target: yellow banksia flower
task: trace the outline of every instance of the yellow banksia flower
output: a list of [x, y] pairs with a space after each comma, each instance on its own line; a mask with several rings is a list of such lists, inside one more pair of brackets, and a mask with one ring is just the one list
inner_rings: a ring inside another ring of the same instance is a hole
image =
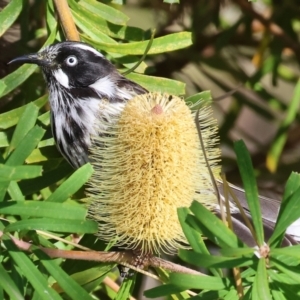
[[[159, 93], [151, 93], [137, 96], [128, 102], [120, 115], [108, 127], [106, 134], [95, 138], [94, 145], [91, 149], [91, 160], [95, 171], [89, 183], [88, 195], [90, 199], [89, 213], [91, 218], [99, 222], [99, 229], [98, 236], [105, 241], [116, 240], [116, 245], [129, 249], [136, 249], [144, 253], [157, 253], [161, 251], [171, 253], [187, 245], [177, 215], [177, 208], [190, 206], [194, 199], [209, 207], [215, 207], [217, 202], [213, 187], [200, 144], [195, 122], [195, 115], [181, 98]], [[217, 146], [218, 142], [216, 121], [212, 116], [212, 111], [209, 105], [204, 105], [201, 109], [199, 119], [203, 141], [210, 166], [215, 174], [221, 173], [218, 164], [220, 158], [220, 151]]]

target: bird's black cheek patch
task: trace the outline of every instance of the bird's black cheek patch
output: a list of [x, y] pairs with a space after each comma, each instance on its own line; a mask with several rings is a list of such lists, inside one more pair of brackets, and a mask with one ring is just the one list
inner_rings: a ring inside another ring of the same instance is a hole
[[88, 65], [79, 66], [77, 67], [75, 72], [73, 73], [76, 73], [76, 80], [74, 81], [75, 87], [86, 87], [92, 84], [98, 80], [110, 74], [113, 70], [111, 70], [110, 66], [107, 68], [105, 68], [105, 65], [97, 64], [93, 63], [89, 63]]

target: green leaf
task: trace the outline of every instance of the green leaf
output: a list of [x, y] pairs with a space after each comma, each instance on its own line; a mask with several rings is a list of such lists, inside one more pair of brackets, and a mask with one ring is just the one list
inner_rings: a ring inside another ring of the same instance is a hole
[[[3, 78], [2, 80], [6, 87], [2, 94], [3, 97], [12, 91], [18, 86], [22, 84], [29, 76], [33, 74], [33, 72], [37, 69], [37, 65], [31, 65], [25, 64], [12, 73]], [[56, 34], [56, 30], [53, 30], [47, 40], [43, 46], [44, 47], [47, 45], [51, 44], [54, 42]]]
[[185, 288], [172, 284], [166, 284], [148, 290], [144, 292], [144, 296], [148, 298], [155, 298], [167, 296], [174, 294], [177, 294], [185, 290]]
[[[293, 281], [294, 282], [289, 282], [289, 284], [298, 283], [299, 285], [300, 278], [299, 269], [299, 265], [295, 267], [288, 266], [284, 264], [281, 261], [274, 259], [273, 258], [271, 262], [273, 267], [274, 265], [278, 270], [286, 275], [288, 279]], [[299, 289], [298, 290], [299, 292]]]
[[[25, 110], [27, 106], [28, 105], [24, 105], [24, 106], [14, 109], [2, 114], [0, 114], [0, 129], [6, 129], [11, 127], [17, 124], [22, 114]], [[35, 105], [40, 108], [43, 106], [44, 106], [48, 99], [48, 95], [45, 95], [32, 102]]]
[[86, 164], [79, 169], [74, 172], [65, 182], [56, 189], [54, 193], [53, 193], [48, 197], [46, 201], [53, 202], [62, 202], [66, 200], [83, 186], [83, 184], [87, 182], [88, 178], [89, 179], [93, 172], [93, 168], [90, 164]]
[[[212, 99], [211, 92], [209, 91], [204, 91], [199, 93], [198, 93], [186, 98], [185, 101], [188, 106], [192, 106], [193, 111], [194, 110], [198, 110], [201, 106], [203, 102], [211, 101]], [[199, 104], [201, 105], [194, 105], [196, 104], [200, 103]]]
[[185, 94], [185, 84], [181, 82], [175, 80], [158, 77], [156, 77], [145, 75], [135, 73], [131, 73], [125, 76], [127, 77], [127, 78], [133, 81], [137, 82], [148, 90], [151, 91], [155, 92], [168, 93], [172, 95], [181, 95]]
[[[92, 284], [96, 281], [99, 285], [102, 282], [108, 272], [110, 272], [116, 265], [113, 263], [102, 263], [92, 267], [85, 262], [81, 262], [84, 263], [85, 269], [82, 271], [78, 271], [80, 272], [73, 273], [71, 277], [82, 286], [88, 287], [87, 286], [87, 285]], [[78, 264], [76, 264], [77, 268]]]
[[2, 241], [8, 250], [9, 254], [17, 266], [18, 266], [22, 273], [27, 279], [38, 294], [40, 299], [49, 300], [61, 300], [62, 298], [50, 287], [47, 281], [43, 275], [36, 267], [26, 254], [22, 252], [16, 247], [12, 241], [5, 237]]
[[189, 243], [195, 252], [199, 253], [208, 254], [209, 254], [209, 252], [203, 240], [201, 232], [196, 231], [193, 227], [186, 223], [186, 218], [188, 215], [189, 211], [187, 208], [181, 207], [183, 208], [178, 208], [178, 215], [181, 226], [184, 233]]
[[118, 292], [116, 297], [113, 299], [118, 300], [129, 299], [130, 297], [131, 292], [134, 286], [134, 285], [136, 278], [136, 274], [135, 272], [134, 276], [126, 277], [123, 281], [121, 286]]
[[65, 220], [60, 219], [59, 224], [56, 219], [48, 218], [39, 218], [37, 219], [33, 219], [23, 220], [13, 223], [9, 225], [5, 228], [5, 232], [9, 232], [25, 230], [40, 230], [60, 232], [75, 233], [81, 234], [82, 233], [96, 233], [98, 228], [98, 224], [91, 220], [83, 221], [73, 220], [63, 219]]
[[180, 2], [180, 0], [163, 0], [164, 3], [173, 4], [179, 4]]
[[39, 249], [36, 249], [32, 252], [37, 256], [41, 263], [45, 268], [59, 284], [59, 285], [64, 292], [72, 299], [90, 299], [90, 300], [94, 299], [93, 297], [88, 294], [86, 290], [79, 285], [76, 281], [57, 265], [57, 263], [49, 258], [46, 254]]
[[[202, 235], [201, 233], [197, 231], [192, 227], [188, 224], [186, 222], [186, 218], [189, 212], [190, 211], [186, 208], [178, 208], [178, 210], [177, 210], [180, 223], [183, 231], [189, 243], [190, 244], [194, 251], [198, 253], [209, 254], [209, 252], [203, 240]], [[214, 276], [219, 276], [220, 274], [218, 271], [213, 268], [210, 270]]]
[[264, 244], [264, 235], [262, 217], [256, 182], [253, 168], [250, 156], [248, 151], [243, 141], [241, 140], [234, 143], [234, 148], [237, 158], [238, 166], [243, 183], [245, 194], [251, 215], [256, 234], [257, 240], [260, 246]]
[[252, 290], [253, 295], [257, 295], [252, 299], [263, 300], [272, 300], [272, 298], [270, 292], [268, 281], [268, 276], [267, 271], [266, 260], [265, 258], [261, 258], [260, 260], [259, 258], [258, 266], [255, 278], [253, 285], [253, 292]]
[[21, 166], [13, 167], [0, 164], [0, 182], [3, 181], [17, 181], [22, 179], [26, 179], [33, 178], [40, 176], [42, 172], [42, 167], [40, 166]]
[[228, 289], [233, 286], [233, 282], [227, 278], [223, 278], [201, 275], [194, 275], [178, 273], [171, 273], [170, 276], [170, 283], [174, 285], [176, 285], [182, 288], [182, 290], [191, 289], [200, 289], [215, 290]]
[[8, 158], [6, 164], [12, 166], [23, 164], [25, 160], [31, 153], [38, 144], [45, 132], [45, 130], [38, 126], [35, 126], [29, 131], [23, 139], [19, 142], [17, 147]]
[[274, 173], [277, 168], [279, 160], [288, 136], [288, 131], [291, 125], [295, 120], [297, 116], [297, 113], [299, 109], [300, 99], [300, 81], [300, 79], [295, 87], [293, 97], [289, 103], [285, 118], [280, 125], [271, 145], [271, 147], [267, 155], [267, 159], [266, 164], [270, 171]]
[[0, 81], [0, 98], [2, 94], [6, 87], [5, 83], [1, 80]]
[[0, 266], [0, 285], [3, 289], [9, 296], [9, 299], [14, 300], [23, 300], [24, 298], [17, 286], [11, 277], [8, 271], [4, 269], [4, 268], [1, 263]]
[[[61, 159], [61, 155], [58, 151], [54, 141], [53, 139], [43, 141], [39, 142], [38, 146], [42, 146], [43, 148], [38, 149], [34, 149], [31, 154], [27, 157], [25, 161], [27, 164], [38, 163], [49, 160]], [[44, 147], [48, 144], [53, 147]]]
[[[296, 258], [299, 263], [300, 259], [300, 245], [295, 245], [287, 247], [271, 249], [270, 254], [271, 257], [276, 256], [291, 257]], [[280, 260], [279, 258], [278, 260]]]
[[98, 15], [112, 23], [121, 25], [126, 23], [129, 19], [129, 17], [121, 12], [121, 11], [117, 10], [112, 7], [94, 0], [80, 0], [77, 4], [83, 7], [84, 7], [93, 13]]
[[[185, 48], [192, 45], [192, 37], [190, 32], [181, 32], [179, 33], [175, 33], [154, 39], [151, 48], [148, 52], [148, 54], [155, 54], [164, 53], [180, 49]], [[143, 55], [148, 45], [149, 40], [140, 42], [134, 42], [123, 44], [118, 44], [117, 48], [115, 44], [111, 44], [96, 42], [85, 36], [81, 36], [84, 41], [93, 45], [96, 47], [108, 52], [115, 53], [134, 55]]]
[[281, 204], [276, 224], [272, 235], [269, 240], [269, 244], [272, 246], [276, 245], [280, 243], [281, 237], [279, 240], [278, 238], [283, 235], [287, 228], [289, 226], [300, 217], [300, 204], [299, 200], [300, 194], [300, 175], [293, 172], [290, 176], [287, 183], [284, 194], [282, 204]]
[[[91, 12], [79, 5], [73, 0], [69, 1], [72, 10], [72, 14], [74, 18], [76, 23], [84, 33], [87, 33], [90, 37], [96, 41], [107, 42], [111, 39], [107, 38], [110, 37], [130, 41], [139, 41], [144, 40], [145, 35], [146, 35], [145, 31], [138, 27], [124, 26], [117, 25], [105, 20], [98, 15]], [[118, 43], [113, 40], [110, 40], [114, 43]]]
[[226, 268], [241, 267], [253, 265], [254, 261], [253, 256], [251, 257], [242, 256], [244, 257], [230, 257], [216, 256], [205, 254], [197, 253], [192, 251], [181, 249], [179, 251], [179, 257], [186, 262], [193, 265], [206, 268]]
[[13, 135], [11, 142], [7, 151], [8, 151], [9, 154], [13, 149], [15, 149], [20, 142], [25, 136], [32, 128], [35, 124], [38, 116], [39, 108], [32, 103], [28, 103], [30, 104], [26, 105], [25, 109], [20, 118]]
[[22, 10], [23, 6], [23, 0], [13, 0], [9, 2], [0, 13], [0, 37], [4, 34], [9, 27], [13, 24], [19, 15]]
[[0, 148], [3, 148], [9, 146], [9, 143], [7, 135], [5, 132], [0, 132]]
[[[77, 25], [81, 30], [87, 34], [96, 42], [101, 42], [113, 44], [116, 44], [116, 48], [119, 44], [114, 40], [108, 36], [100, 31], [99, 30], [99, 19], [103, 20], [97, 16], [96, 15], [97, 21], [85, 16], [84, 17], [82, 13], [77, 13], [73, 10], [73, 15], [75, 19]], [[146, 63], [142, 62], [135, 70], [136, 72], [143, 73], [147, 67]], [[130, 68], [135, 65], [134, 64], [133, 62], [126, 62], [124, 58], [122, 63], [125, 67]], [[114, 58], [119, 58], [121, 54], [113, 53], [108, 53]], [[130, 58], [136, 60], [134, 61], [138, 61], [138, 57], [130, 56]], [[75, 5], [76, 9], [80, 6]], [[116, 26], [118, 25], [113, 25]]]
[[59, 166], [52, 170], [47, 172], [44, 172], [42, 177], [39, 177], [35, 179], [30, 179], [25, 182], [20, 182], [20, 187], [24, 195], [28, 195], [34, 193], [55, 183], [72, 173], [73, 171], [72, 167], [66, 162], [64, 160]]
[[0, 213], [6, 215], [13, 215], [28, 216], [37, 218], [39, 217], [59, 219], [72, 220], [85, 220], [87, 213], [87, 209], [81, 206], [67, 203], [54, 203], [42, 201], [9, 201], [4, 203], [0, 203]]
[[198, 219], [196, 221], [201, 225], [201, 229], [206, 231], [203, 231], [204, 235], [211, 239], [215, 243], [221, 247], [228, 248], [228, 247], [233, 248], [238, 248], [244, 246], [244, 245], [232, 231], [228, 227], [223, 224], [223, 222], [208, 210], [201, 204], [198, 202], [194, 201], [190, 208], [194, 215], [187, 218], [188, 224], [191, 224], [192, 228], [198, 229], [194, 225], [198, 225], [194, 223], [190, 223], [193, 219], [194, 218]]

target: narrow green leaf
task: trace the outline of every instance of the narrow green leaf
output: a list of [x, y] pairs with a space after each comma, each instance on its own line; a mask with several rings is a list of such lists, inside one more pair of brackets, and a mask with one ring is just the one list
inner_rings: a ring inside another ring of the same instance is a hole
[[46, 126], [49, 126], [50, 124], [50, 111], [47, 111], [47, 112], [43, 114], [38, 117], [38, 120]]
[[30, 179], [23, 182], [20, 182], [19, 185], [24, 195], [29, 195], [47, 187], [53, 184], [54, 184], [65, 177], [69, 175], [73, 172], [72, 168], [67, 162], [63, 161], [59, 166], [52, 170], [47, 172], [44, 172], [42, 177], [39, 177], [34, 179]]
[[8, 138], [6, 132], [0, 132], [0, 148], [3, 148], [9, 146], [9, 143]]
[[[198, 202], [194, 201], [190, 208], [194, 214], [198, 222], [206, 229], [205, 233], [203, 230], [204, 235], [212, 239], [213, 242], [222, 247], [238, 248], [244, 246], [244, 245], [232, 231], [226, 226], [225, 226], [223, 222]], [[188, 216], [191, 217], [193, 216]]]
[[129, 19], [129, 17], [121, 12], [121, 11], [117, 10], [112, 7], [102, 3], [95, 0], [80, 0], [77, 5], [80, 5], [91, 11], [93, 13], [98, 15], [112, 23], [121, 25], [126, 23]]
[[25, 230], [40, 230], [71, 233], [79, 233], [77, 234], [86, 233], [96, 233], [99, 225], [95, 222], [90, 220], [85, 221], [71, 220], [64, 220], [60, 219], [59, 224], [56, 219], [48, 218], [39, 218], [37, 219], [29, 219], [23, 220], [13, 223], [9, 225], [5, 228], [5, 232], [9, 232]]
[[300, 194], [300, 175], [293, 172], [290, 176], [286, 186], [282, 203], [279, 212], [276, 224], [272, 235], [269, 240], [269, 244], [272, 246], [276, 245], [280, 242], [281, 238], [277, 239], [281, 236], [282, 237], [287, 228], [295, 221], [300, 218], [300, 204], [299, 200]]
[[[12, 73], [3, 78], [2, 80], [6, 87], [1, 96], [5, 96], [21, 84], [37, 69], [37, 65], [31, 65], [25, 64]], [[55, 39], [56, 34], [56, 30], [53, 30], [45, 43], [42, 48], [46, 47], [45, 46], [53, 43]]]
[[[8, 192], [11, 199], [17, 199], [19, 201], [23, 201], [25, 198], [23, 194], [22, 193], [21, 189], [19, 187], [18, 183], [14, 181], [11, 181], [8, 186]], [[6, 184], [6, 182], [3, 183]]]
[[203, 103], [203, 101], [211, 101], [212, 99], [211, 92], [209, 91], [204, 91], [199, 93], [198, 93], [186, 98], [185, 101], [189, 106], [192, 105], [192, 109], [194, 110], [198, 110], [200, 108], [197, 106], [194, 105], [200, 102]]
[[258, 266], [255, 278], [253, 285], [253, 294], [257, 296], [256, 297], [252, 299], [263, 300], [272, 300], [272, 298], [270, 292], [268, 281], [268, 276], [267, 271], [266, 260], [265, 258], [261, 258], [260, 260], [259, 258]]
[[90, 300], [94, 299], [93, 297], [88, 294], [86, 290], [79, 285], [76, 281], [57, 265], [57, 263], [53, 261], [43, 252], [39, 249], [36, 249], [32, 252], [37, 256], [41, 263], [45, 268], [53, 277], [59, 284], [59, 285], [64, 292], [72, 299], [90, 299]]
[[[73, 12], [73, 15], [75, 19], [77, 25], [81, 30], [87, 34], [96, 42], [102, 42], [106, 43], [115, 44], [117, 48], [119, 44], [114, 40], [106, 35], [106, 34], [99, 31], [99, 24], [96, 22], [92, 22], [92, 20], [88, 18], [84, 17], [80, 14]], [[121, 63], [127, 68], [131, 68], [134, 66], [135, 62], [139, 60], [137, 57], [133, 56], [127, 57], [120, 59], [121, 54], [115, 53], [111, 53], [107, 52], [111, 57], [116, 59]], [[147, 66], [145, 62], [142, 62], [135, 70], [135, 72], [142, 73], [144, 73]], [[135, 61], [130, 63], [129, 59]]]
[[2, 94], [6, 87], [5, 83], [1, 80], [0, 81], [0, 96], [1, 98]]
[[[42, 145], [43, 148], [35, 149], [32, 152], [26, 159], [25, 162], [28, 164], [44, 162], [44, 161], [51, 160], [60, 159], [62, 155], [58, 152], [57, 148], [53, 139], [48, 139], [50, 140], [39, 142], [38, 146]], [[52, 147], [45, 147], [45, 144], [46, 146], [48, 142]]]
[[253, 265], [254, 261], [253, 256], [252, 254], [252, 257], [247, 256], [239, 257], [230, 257], [216, 256], [205, 254], [198, 253], [188, 250], [180, 249], [179, 252], [179, 257], [186, 262], [187, 262], [196, 266], [207, 268], [226, 268], [241, 267]]
[[300, 99], [300, 81], [299, 79], [294, 91], [293, 96], [288, 106], [286, 115], [284, 119], [279, 127], [275, 137], [272, 143], [272, 145], [267, 155], [267, 163], [266, 161], [267, 166], [271, 172], [275, 172], [277, 168], [280, 156], [287, 139], [290, 126], [295, 119], [297, 115], [299, 109]]
[[171, 273], [170, 276], [170, 283], [174, 285], [176, 285], [185, 289], [196, 289], [215, 290], [228, 289], [233, 286], [233, 281], [232, 281], [227, 278], [222, 278], [209, 276], [199, 275], [194, 275], [178, 273]]
[[0, 181], [17, 181], [22, 179], [26, 179], [33, 178], [40, 176], [42, 172], [42, 167], [40, 166], [21, 166], [13, 167], [0, 164]]
[[[192, 37], [190, 32], [182, 32], [178, 33], [175, 33], [154, 39], [151, 48], [148, 52], [149, 55], [154, 54], [164, 53], [185, 48], [192, 45]], [[93, 45], [96, 47], [108, 52], [132, 55], [143, 55], [148, 45], [149, 40], [140, 42], [134, 42], [123, 44], [118, 44], [117, 48], [115, 44], [111, 44], [96, 42], [85, 36], [81, 36], [84, 41]]]
[[46, 201], [53, 202], [63, 202], [66, 200], [83, 186], [93, 173], [93, 169], [91, 165], [90, 164], [86, 164], [79, 169], [74, 172], [66, 181], [56, 189], [54, 193], [53, 193], [48, 197]]
[[[181, 226], [184, 233], [189, 243], [195, 252], [199, 253], [208, 254], [209, 254], [209, 252], [203, 240], [202, 235], [201, 233], [197, 231], [186, 222], [186, 218], [189, 212], [190, 211], [186, 208], [179, 208], [178, 211], [178, 215]], [[219, 276], [222, 274], [217, 271], [214, 268], [210, 269], [210, 270], [214, 276]]]
[[[285, 265], [280, 261], [275, 259], [272, 259], [272, 266], [274, 266], [280, 271], [284, 274], [288, 276], [286, 277], [290, 280], [293, 280], [295, 284], [297, 281], [298, 285], [300, 281], [299, 266], [293, 267]], [[289, 282], [290, 284], [292, 283], [290, 282]]]
[[31, 153], [38, 144], [45, 132], [45, 130], [38, 126], [34, 126], [18, 144], [18, 146], [12, 153], [8, 158], [6, 164], [12, 166], [23, 164], [25, 160]]
[[0, 264], [0, 286], [2, 286], [3, 290], [9, 295], [9, 299], [14, 300], [23, 300], [24, 298], [17, 286], [13, 280], [10, 276], [9, 272], [3, 268], [2, 264]]
[[[24, 106], [14, 109], [2, 114], [0, 114], [0, 129], [7, 129], [17, 124], [21, 116], [25, 109], [26, 109], [27, 105], [24, 105]], [[32, 102], [33, 103], [38, 107], [40, 108], [43, 106], [44, 106], [48, 99], [48, 95], [45, 95]]]
[[290, 256], [295, 258], [300, 261], [300, 245], [299, 245], [288, 246], [290, 247], [279, 248], [271, 249], [270, 254], [271, 258], [273, 256], [286, 256], [284, 257]]
[[19, 15], [22, 10], [23, 6], [23, 0], [13, 0], [9, 2], [0, 13], [0, 37], [4, 34], [7, 29], [13, 24]]
[[42, 217], [49, 218], [71, 220], [85, 220], [87, 213], [87, 209], [81, 206], [67, 203], [54, 203], [42, 201], [8, 201], [10, 202], [0, 203], [0, 213], [6, 215], [12, 215], [29, 216], [37, 218]]
[[258, 245], [263, 245], [264, 241], [264, 235], [262, 217], [256, 182], [253, 168], [250, 156], [248, 151], [243, 141], [241, 140], [234, 143], [234, 148], [237, 158], [238, 166], [243, 183], [245, 194], [253, 222], [254, 227], [257, 238]]
[[144, 292], [144, 296], [148, 298], [153, 298], [155, 299], [159, 297], [169, 296], [173, 294], [174, 295], [186, 290], [184, 287], [179, 286], [172, 284], [166, 284], [148, 290]]
[[186, 223], [186, 218], [189, 212], [190, 211], [186, 208], [179, 208], [178, 211], [178, 215], [181, 226], [186, 237], [189, 243], [192, 247], [194, 251], [198, 253], [209, 254], [209, 252], [203, 240], [201, 232], [196, 231], [193, 227]]
[[147, 90], [155, 92], [168, 93], [172, 95], [181, 95], [185, 94], [185, 84], [181, 82], [175, 80], [164, 78], [145, 75], [135, 73], [131, 73], [125, 76], [127, 77], [127, 78], [133, 81], [137, 82], [147, 89]]
[[40, 299], [47, 300], [60, 300], [62, 299], [49, 285], [47, 281], [43, 275], [36, 267], [26, 254], [21, 251], [16, 247], [12, 241], [7, 238], [3, 238], [3, 242], [8, 250], [9, 254], [14, 261], [18, 266], [22, 273], [27, 279], [38, 294]]
[[23, 113], [20, 118], [15, 130], [10, 144], [8, 149], [8, 153], [9, 153], [14, 149], [16, 148], [19, 143], [35, 124], [38, 116], [39, 108], [32, 103], [29, 103], [26, 107]]
[[134, 286], [134, 285], [136, 278], [136, 272], [134, 276], [127, 277], [124, 279], [115, 299], [116, 300], [118, 300], [129, 299], [130, 297], [131, 292]]

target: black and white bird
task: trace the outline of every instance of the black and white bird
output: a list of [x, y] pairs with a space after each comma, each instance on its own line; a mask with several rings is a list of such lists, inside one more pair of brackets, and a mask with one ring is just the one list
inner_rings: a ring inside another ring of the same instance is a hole
[[[85, 43], [68, 41], [51, 45], [47, 47], [42, 51], [34, 54], [29, 54], [14, 59], [9, 63], [25, 63], [36, 64], [41, 67], [48, 86], [51, 111], [51, 120], [52, 132], [58, 149], [68, 162], [75, 168], [77, 168], [88, 162], [88, 150], [91, 144], [91, 136], [96, 134], [94, 124], [96, 118], [102, 118], [108, 122], [112, 114], [119, 114], [127, 101], [136, 95], [146, 93], [146, 89], [121, 75], [112, 63], [93, 47]], [[101, 101], [108, 101], [110, 104], [100, 108]], [[106, 128], [99, 128], [99, 131], [103, 130]], [[101, 126], [101, 122], [97, 123]]]
[[[41, 52], [25, 55], [14, 59], [9, 63], [25, 63], [36, 64], [41, 67], [48, 86], [51, 111], [51, 123], [54, 139], [59, 150], [65, 158], [74, 168], [78, 168], [88, 162], [89, 148], [91, 144], [91, 136], [101, 133], [112, 115], [119, 115], [127, 101], [137, 95], [147, 93], [146, 89], [134, 82], [129, 80], [120, 74], [112, 63], [93, 47], [84, 43], [67, 41], [48, 46]], [[260, 198], [266, 235], [271, 234], [279, 211], [280, 201], [263, 197]], [[233, 211], [234, 230], [240, 238], [250, 245], [254, 242], [249, 230], [244, 224], [238, 212]], [[289, 226], [288, 233], [299, 239], [300, 220]], [[232, 186], [242, 205], [247, 209], [247, 205], [243, 190]], [[286, 235], [285, 245], [297, 243], [290, 235]], [[97, 122], [100, 127], [96, 130], [94, 123], [97, 118], [103, 118], [104, 122], [101, 129], [101, 122]], [[218, 187], [221, 194], [223, 194], [222, 183], [219, 182]], [[101, 103], [106, 101], [110, 104], [101, 107]]]

